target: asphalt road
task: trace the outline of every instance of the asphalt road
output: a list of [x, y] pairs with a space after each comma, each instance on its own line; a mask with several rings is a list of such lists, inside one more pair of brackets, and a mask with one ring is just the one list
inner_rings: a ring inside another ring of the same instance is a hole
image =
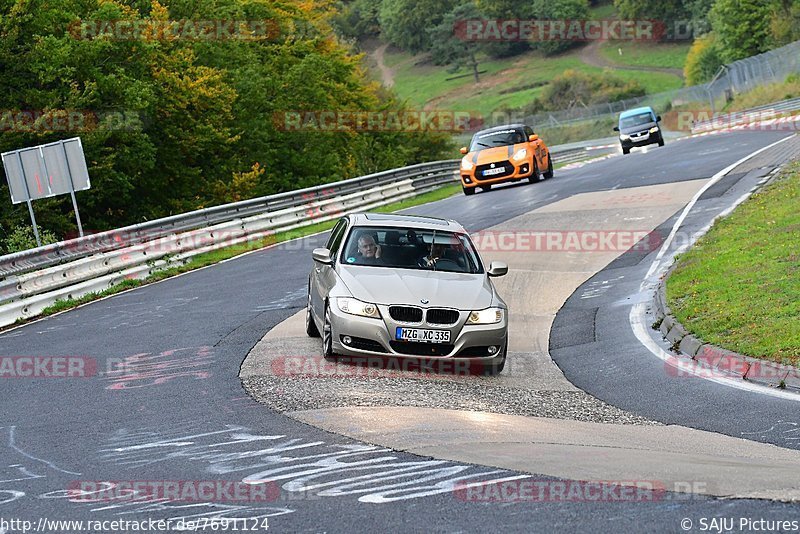
[[[282, 532], [352, 532], [375, 531], [460, 532], [502, 529], [510, 531], [544, 530], [649, 531], [681, 532], [681, 518], [734, 517], [785, 519], [798, 516], [796, 507], [773, 502], [662, 498], [654, 502], [465, 502], [452, 493], [453, 484], [465, 480], [515, 479], [520, 474], [414, 456], [370, 447], [290, 420], [247, 398], [236, 375], [245, 355], [265, 333], [302, 307], [311, 249], [321, 236], [258, 252], [78, 308], [0, 335], [0, 356], [67, 356], [97, 363], [97, 374], [83, 378], [3, 378], [0, 398], [0, 533], [22, 531], [11, 519], [32, 520], [41, 532], [79, 531], [78, 527], [39, 525], [38, 520], [132, 520], [225, 517], [268, 517], [270, 530]], [[453, 198], [411, 210], [415, 213], [453, 217], [473, 232], [576, 193], [703, 178], [786, 134], [748, 132], [681, 141], [641, 154], [615, 158], [556, 174], [556, 178], [539, 184], [498, 188], [489, 194]], [[655, 419], [740, 435], [785, 407], [773, 399], [745, 397], [713, 385], [659, 382], [655, 393], [651, 381], [657, 372], [644, 354], [638, 354], [630, 380], [606, 372], [590, 376], [576, 359], [557, 352], [557, 361], [576, 384], [604, 400]], [[180, 481], [184, 488], [207, 480], [237, 481], [277, 480], [280, 494], [266, 499], [251, 495], [235, 500], [219, 492], [213, 504], [190, 498], [158, 502], [117, 499], [114, 492], [86, 495], [71, 503], [66, 490], [91, 487], [96, 481]], [[620, 323], [619, 336], [624, 336], [623, 311], [610, 297], [599, 312]], [[759, 434], [746, 436], [791, 446], [790, 442]], [[603, 346], [584, 351], [597, 364]], [[683, 388], [693, 388], [700, 396], [691, 401]]]
[[[785, 448], [800, 449], [800, 403], [726, 386], [677, 372], [643, 348], [633, 333], [629, 317], [633, 306], [638, 302], [652, 298], [652, 293], [642, 294], [640, 287], [658, 252], [657, 248], [649, 254], [631, 251], [618, 258], [575, 291], [556, 316], [550, 339], [550, 355], [572, 383], [602, 400], [636, 414], [670, 424], [676, 424], [777, 445]], [[686, 242], [686, 236], [697, 232], [758, 183], [771, 167], [767, 164], [769, 157], [756, 156], [753, 160], [742, 165], [703, 194], [681, 226], [675, 246]], [[656, 234], [667, 236], [675, 223], [677, 214], [657, 229]], [[786, 154], [800, 152], [796, 146], [784, 144], [771, 150]], [[658, 332], [648, 329], [653, 340], [666, 350], [670, 347]], [[650, 316], [647, 324], [652, 324], [656, 319]], [[580, 320], [592, 316], [594, 321]]]

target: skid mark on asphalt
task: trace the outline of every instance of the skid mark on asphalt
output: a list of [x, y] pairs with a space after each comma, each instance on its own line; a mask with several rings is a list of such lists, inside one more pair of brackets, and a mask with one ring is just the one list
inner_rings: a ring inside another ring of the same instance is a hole
[[306, 288], [302, 287], [291, 291], [284, 296], [280, 298], [256, 307], [254, 311], [260, 312], [286, 309], [299, 308], [298, 301], [301, 301], [305, 306]]
[[[33, 502], [50, 503], [47, 507], [51, 510], [59, 504], [68, 502], [70, 511], [76, 514], [87, 511], [92, 513], [101, 512], [122, 516], [139, 515], [147, 518], [160, 517], [172, 520], [173, 524], [201, 519], [247, 518], [251, 520], [266, 518], [292, 513], [293, 509], [273, 503], [246, 502], [242, 503], [190, 501], [162, 498], [155, 498], [151, 495], [137, 495], [130, 488], [114, 491], [119, 482], [101, 481], [92, 484], [98, 486], [96, 491], [81, 490], [80, 482], [74, 479], [82, 474], [67, 470], [46, 459], [37, 457], [24, 450], [16, 442], [16, 426], [0, 427], [0, 436], [7, 435], [0, 448], [0, 510], [4, 510], [4, 505], [22, 506], [21, 511], [34, 508]], [[154, 434], [149, 432], [130, 433], [122, 432], [130, 440], [142, 440], [153, 439]], [[182, 446], [179, 439], [163, 445], [169, 447]], [[149, 447], [158, 447], [157, 443], [150, 442]]]
[[779, 421], [772, 425], [766, 429], [753, 432], [744, 432], [740, 434], [743, 436], [752, 436], [761, 439], [765, 439], [774, 434], [779, 434], [788, 441], [800, 440], [800, 423], [789, 421]]
[[24, 450], [17, 442], [17, 429], [15, 425], [0, 427], [0, 435], [5, 435], [2, 448], [0, 448], [0, 506], [19, 500], [26, 496], [26, 492], [21, 489], [22, 483], [37, 480], [47, 480], [49, 475], [64, 475], [79, 476], [81, 473], [68, 470], [47, 459], [40, 458]]
[[615, 286], [615, 283], [624, 279], [624, 276], [619, 276], [606, 280], [602, 280], [592, 281], [583, 291], [580, 297], [582, 299], [596, 298], [602, 296]]
[[[113, 306], [108, 306], [112, 311], [112, 315], [117, 322], [109, 327], [112, 331], [121, 328], [137, 328], [157, 321], [161, 321], [170, 315], [173, 315], [176, 308], [181, 308], [191, 304], [199, 298], [197, 297], [186, 298], [180, 297], [164, 305], [158, 305], [148, 309], [148, 303], [138, 303], [134, 309], [135, 311], [120, 310], [115, 302]], [[122, 321], [119, 320], [121, 316]]]
[[195, 463], [203, 472], [213, 475], [230, 475], [249, 484], [258, 484], [270, 481], [280, 483], [282, 497], [291, 500], [291, 494], [302, 494], [305, 499], [350, 496], [363, 503], [388, 503], [454, 492], [458, 484], [468, 482], [494, 482], [523, 479], [530, 477], [505, 470], [483, 468], [444, 460], [430, 460], [406, 457], [389, 449], [371, 445], [355, 443], [329, 443], [325, 441], [312, 441], [279, 434], [259, 434], [244, 426], [227, 425], [224, 429], [201, 432], [177, 433], [120, 430], [98, 451], [102, 461], [130, 469], [156, 465], [168, 466], [178, 461]]
[[111, 358], [107, 364], [109, 369], [106, 373], [105, 379], [111, 382], [105, 389], [110, 390], [119, 390], [136, 389], [164, 384], [178, 378], [187, 378], [196, 380], [207, 379], [213, 375], [209, 368], [214, 358], [214, 353], [210, 347], [181, 348], [167, 350], [157, 354], [147, 353], [136, 354], [119, 359]]

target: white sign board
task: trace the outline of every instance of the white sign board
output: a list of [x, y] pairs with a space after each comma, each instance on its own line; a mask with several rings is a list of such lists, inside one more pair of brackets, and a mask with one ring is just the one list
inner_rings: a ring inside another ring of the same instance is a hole
[[39, 146], [2, 153], [2, 160], [13, 204], [90, 189], [90, 181], [80, 138], [73, 138]]

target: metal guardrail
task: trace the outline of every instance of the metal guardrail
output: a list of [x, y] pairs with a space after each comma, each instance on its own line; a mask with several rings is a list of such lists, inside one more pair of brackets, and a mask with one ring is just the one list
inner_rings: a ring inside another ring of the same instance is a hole
[[[164, 267], [184, 262], [193, 256], [211, 250], [265, 238], [275, 233], [337, 218], [348, 212], [366, 210], [415, 196], [439, 186], [458, 180], [458, 160], [448, 160], [410, 166], [329, 184], [199, 210], [83, 237], [0, 257], [0, 326], [12, 325], [17, 319], [35, 316], [59, 299], [76, 298], [91, 291], [100, 291], [128, 278], [143, 278]], [[606, 146], [584, 146], [553, 153], [554, 161], [560, 163], [578, 161], [610, 149]]]
[[[207, 208], [56, 243], [0, 257], [0, 303], [13, 276], [42, 269], [102, 252], [107, 252], [150, 241], [173, 233], [195, 229], [252, 215], [308, 204], [410, 177], [417, 179], [454, 169], [460, 160], [446, 160], [409, 166], [328, 184]], [[553, 151], [554, 160], [559, 163], [575, 161], [589, 156], [588, 152], [595, 148], [578, 147], [563, 151]]]
[[790, 112], [800, 110], [800, 97], [797, 98], [789, 99], [778, 102], [748, 109], [747, 112], [766, 111], [774, 111], [778, 113]]
[[275, 233], [334, 219], [348, 212], [366, 210], [415, 196], [444, 184], [454, 182], [456, 174], [455, 162], [438, 162], [422, 167], [407, 177], [388, 182], [384, 180], [374, 187], [353, 191], [349, 184], [325, 194], [325, 198], [276, 210], [258, 213], [183, 232], [172, 232], [149, 241], [84, 255], [80, 258], [35, 271], [12, 276], [4, 280], [0, 300], [0, 327], [12, 324], [19, 319], [37, 315], [59, 299], [75, 298], [86, 293], [105, 289], [125, 279], [146, 277], [159, 269], [179, 263], [207, 251], [269, 237]]
[[618, 150], [618, 143], [594, 147], [588, 147], [578, 148], [558, 154], [554, 153], [554, 163], [561, 164], [575, 163], [587, 159], [607, 155]]
[[[0, 257], [0, 277], [6, 279], [10, 276], [40, 269], [100, 252], [106, 252], [139, 243], [144, 243], [176, 232], [189, 230], [248, 216], [306, 204], [366, 189], [370, 187], [411, 177], [420, 177], [454, 169], [459, 160], [449, 160], [415, 165], [333, 183], [203, 209], [86, 236]], [[3, 280], [0, 284], [0, 300], [2, 296]]]
[[784, 114], [800, 111], [800, 98], [795, 98], [747, 109], [745, 110], [721, 114], [717, 119], [713, 118], [695, 123], [692, 127], [692, 133], [707, 131], [717, 129], [715, 126], [726, 128], [733, 126], [768, 120], [772, 118], [779, 118]]

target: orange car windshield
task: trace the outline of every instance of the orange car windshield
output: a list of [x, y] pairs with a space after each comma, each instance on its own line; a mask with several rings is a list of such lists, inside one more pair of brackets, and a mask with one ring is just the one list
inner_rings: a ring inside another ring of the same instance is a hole
[[501, 146], [506, 146], [524, 142], [525, 138], [524, 132], [514, 129], [491, 132], [477, 133], [473, 138], [469, 150], [471, 152], [483, 149]]

